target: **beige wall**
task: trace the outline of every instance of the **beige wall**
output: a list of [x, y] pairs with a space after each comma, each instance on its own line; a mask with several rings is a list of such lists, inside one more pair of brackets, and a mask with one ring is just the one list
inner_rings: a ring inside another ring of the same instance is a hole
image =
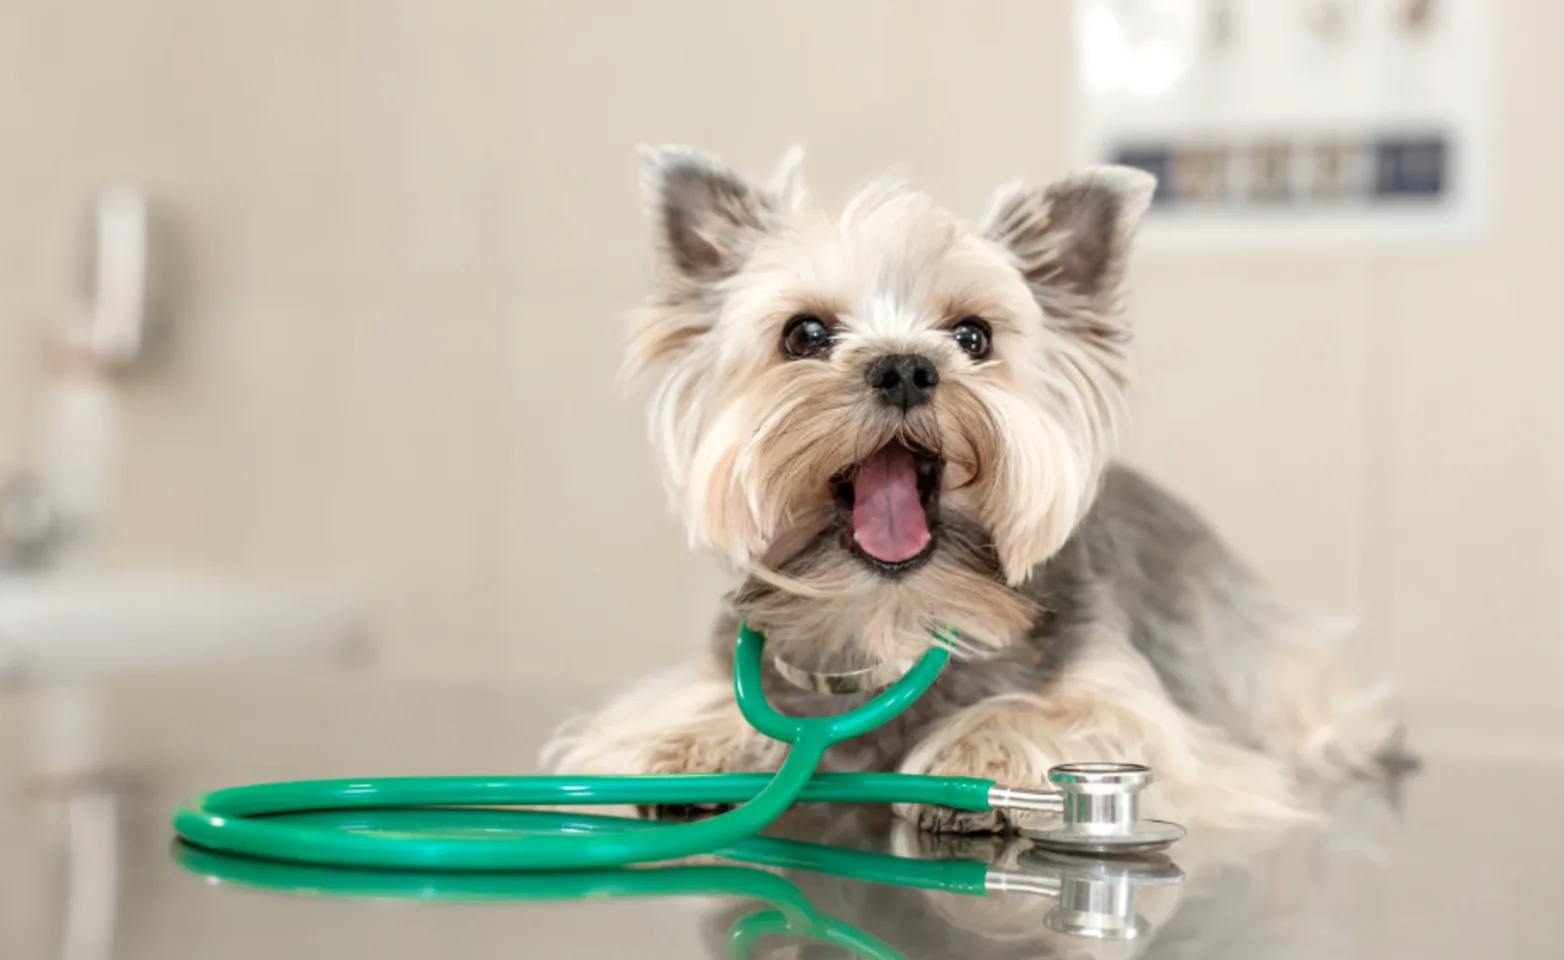
[[[0, 466], [23, 456], [37, 403], [39, 327], [68, 307], [69, 227], [88, 191], [104, 177], [134, 177], [160, 196], [178, 232], [182, 292], [172, 355], [128, 387], [130, 454], [113, 541], [121, 564], [336, 577], [369, 591], [392, 668], [449, 673], [643, 671], [701, 643], [723, 580], [665, 518], [636, 408], [615, 393], [616, 315], [635, 299], [645, 263], [631, 149], [637, 141], [693, 140], [758, 170], [795, 138], [811, 146], [810, 178], [827, 195], [897, 162], [957, 208], [974, 212], [993, 185], [1013, 175], [1050, 176], [1064, 164], [1070, 42], [1066, 2], [733, 2], [721, 0], [607, 4], [189, 0], [0, 0]], [[1215, 516], [1239, 546], [1299, 601], [1366, 619], [1366, 653], [1396, 669], [1431, 720], [1458, 732], [1482, 721], [1536, 726], [1564, 669], [1564, 605], [1543, 600], [1564, 579], [1564, 382], [1551, 367], [1564, 348], [1564, 288], [1554, 276], [1564, 193], [1555, 168], [1564, 148], [1560, 6], [1545, 0], [1513, 0], [1501, 16], [1493, 224], [1480, 243], [1420, 251], [1143, 255], [1139, 267], [1142, 376], [1131, 452]]]

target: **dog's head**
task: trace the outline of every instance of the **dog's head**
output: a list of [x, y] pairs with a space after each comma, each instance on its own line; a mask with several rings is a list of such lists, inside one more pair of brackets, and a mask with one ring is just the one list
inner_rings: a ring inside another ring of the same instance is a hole
[[[682, 147], [643, 152], [644, 195], [656, 227], [660, 267], [650, 298], [634, 322], [627, 372], [649, 388], [651, 425], [675, 504], [696, 543], [716, 548], [746, 569], [779, 569], [812, 550], [817, 571], [854, 569], [863, 577], [910, 580], [948, 549], [984, 555], [993, 573], [1013, 585], [1061, 546], [1088, 506], [1111, 447], [1125, 374], [1128, 328], [1122, 317], [1123, 274], [1129, 240], [1154, 191], [1152, 177], [1127, 168], [1097, 167], [1043, 189], [1014, 185], [999, 190], [982, 220], [970, 224], [938, 207], [928, 196], [894, 183], [875, 183], [834, 213], [811, 203], [800, 182], [796, 149], [767, 183], [750, 182], [713, 157]], [[789, 571], [807, 582], [811, 569]]]

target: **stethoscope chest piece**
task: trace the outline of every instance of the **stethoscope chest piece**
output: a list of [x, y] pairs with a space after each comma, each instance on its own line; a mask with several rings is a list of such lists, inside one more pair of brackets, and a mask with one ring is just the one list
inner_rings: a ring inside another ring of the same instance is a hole
[[1049, 778], [1062, 797], [1061, 818], [1041, 824], [1021, 824], [1016, 831], [1039, 847], [1067, 854], [1116, 855], [1140, 855], [1162, 851], [1185, 836], [1184, 827], [1165, 821], [1139, 817], [1139, 794], [1152, 780], [1151, 770], [1143, 765], [1122, 763], [1075, 763], [1051, 768]]

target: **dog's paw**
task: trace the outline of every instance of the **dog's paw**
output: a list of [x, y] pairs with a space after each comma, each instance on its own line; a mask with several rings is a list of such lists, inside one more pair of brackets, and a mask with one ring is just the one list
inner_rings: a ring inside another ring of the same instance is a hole
[[[909, 755], [900, 768], [901, 773], [939, 777], [976, 778], [1015, 786], [1042, 785], [1045, 772], [1028, 768], [1018, 758], [1030, 756], [1027, 751], [1015, 749], [1007, 738], [1012, 733], [1002, 722], [968, 728], [961, 738], [945, 742], [925, 743]], [[972, 812], [935, 806], [898, 805], [897, 814], [915, 825], [919, 830], [934, 834], [971, 835], [1006, 833], [1013, 825], [1005, 811]]]
[[1002, 811], [974, 812], [935, 806], [918, 806], [911, 807], [906, 815], [920, 831], [932, 834], [951, 835], [989, 835], [1003, 833], [1009, 828], [1009, 820]]
[[[653, 775], [719, 774], [746, 772], [760, 769], [757, 765], [747, 762], [742, 753], [721, 749], [714, 749], [712, 744], [690, 735], [677, 735], [665, 739], [652, 749], [643, 772]], [[636, 809], [641, 818], [670, 822], [688, 822], [708, 818], [734, 809], [735, 804], [686, 804], [642, 805]]]
[[735, 809], [733, 804], [672, 804], [668, 805], [643, 805], [637, 807], [637, 813], [643, 819], [675, 823], [685, 823], [705, 819]]

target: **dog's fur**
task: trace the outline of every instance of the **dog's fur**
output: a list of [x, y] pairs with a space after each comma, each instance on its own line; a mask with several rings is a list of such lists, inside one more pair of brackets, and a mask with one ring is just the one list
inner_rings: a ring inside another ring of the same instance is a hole
[[[876, 182], [832, 216], [804, 193], [794, 150], [767, 184], [752, 183], [715, 158], [683, 147], [644, 153], [644, 193], [658, 232], [661, 270], [646, 305], [634, 318], [627, 371], [650, 391], [650, 423], [673, 502], [696, 545], [719, 551], [742, 573], [707, 655], [641, 685], [596, 715], [569, 726], [545, 751], [545, 765], [562, 773], [636, 773], [775, 769], [786, 749], [752, 730], [735, 709], [729, 677], [734, 630], [742, 619], [767, 633], [768, 650], [807, 669], [912, 660], [940, 625], [960, 631], [958, 656], [930, 693], [894, 723], [827, 756], [832, 767], [988, 777], [1013, 786], [1043, 787], [1049, 766], [1069, 760], [1137, 760], [1157, 769], [1150, 807], [1190, 823], [1230, 823], [1299, 812], [1302, 786], [1373, 770], [1396, 730], [1384, 698], [1350, 679], [1329, 636], [1280, 606], [1191, 510], [1137, 473], [1111, 462], [1127, 376], [1124, 272], [1132, 238], [1154, 190], [1153, 178], [1128, 168], [1096, 167], [1045, 188], [1003, 187], [980, 222], [968, 224], [901, 183]], [[835, 492], [874, 451], [894, 441], [937, 456], [940, 472], [927, 509], [934, 545], [905, 569], [889, 570], [855, 549], [851, 523]], [[886, 354], [926, 356], [940, 375], [930, 403], [903, 409], [876, 398], [865, 371]], [[781, 346], [790, 318], [818, 315], [832, 328], [828, 353], [791, 360]], [[800, 714], [836, 713], [864, 699], [807, 694], [769, 677], [779, 707]], [[1002, 827], [1001, 818], [913, 808], [903, 812], [930, 829], [974, 831]], [[974, 316], [992, 328], [991, 354], [970, 356], [957, 345], [951, 327]]]

